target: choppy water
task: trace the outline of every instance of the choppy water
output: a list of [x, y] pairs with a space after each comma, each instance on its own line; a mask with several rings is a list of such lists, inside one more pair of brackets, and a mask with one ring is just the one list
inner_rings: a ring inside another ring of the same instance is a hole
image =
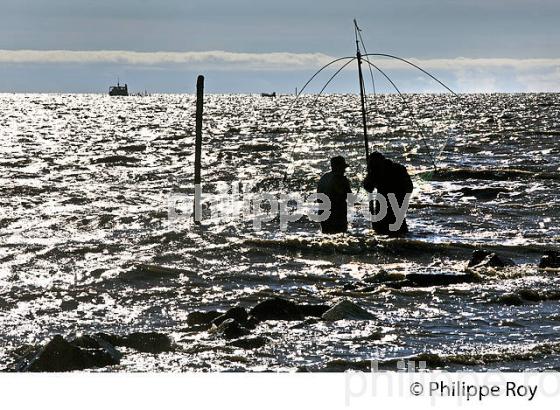
[[[560, 249], [560, 96], [552, 94], [498, 95], [464, 95], [459, 102], [449, 96], [409, 95], [414, 115], [429, 137], [423, 143], [408, 111], [396, 96], [380, 96], [371, 121], [372, 146], [405, 163], [414, 174], [415, 194], [409, 214], [410, 237], [390, 240], [372, 235], [363, 219], [356, 220], [347, 236], [322, 237], [317, 226], [304, 219], [289, 226], [288, 232], [280, 232], [277, 221], [266, 224], [266, 230], [256, 233], [248, 222], [207, 220], [199, 226], [168, 223], [168, 197], [173, 192], [192, 193], [194, 98], [189, 95], [156, 95], [149, 97], [112, 98], [98, 95], [0, 95], [0, 326], [0, 364], [10, 362], [10, 349], [23, 344], [43, 342], [54, 334], [101, 331], [127, 334], [134, 330], [152, 330], [172, 334], [182, 350], [158, 355], [128, 353], [116, 370], [142, 371], [343, 369], [369, 359], [380, 359], [389, 366], [402, 357], [427, 358], [429, 366], [449, 369], [560, 370], [560, 275], [556, 272], [539, 272], [535, 266], [546, 249]], [[356, 191], [364, 172], [357, 96], [350, 95], [324, 96], [314, 106], [314, 96], [303, 97], [284, 121], [282, 117], [294, 96], [272, 99], [241, 95], [210, 95], [206, 96], [203, 171], [206, 192], [216, 192], [217, 182], [252, 181], [262, 190], [278, 193], [296, 189], [311, 193], [331, 154], [344, 154], [351, 166], [348, 172]], [[249, 307], [272, 294], [307, 303], [331, 303], [345, 297], [376, 314], [376, 321], [320, 322], [292, 329], [294, 322], [265, 322], [252, 332], [268, 336], [274, 342], [255, 351], [240, 351], [208, 332], [191, 332], [185, 322], [189, 311], [205, 309], [225, 309], [237, 304]], [[382, 287], [370, 292], [354, 292], [347, 285], [377, 273], [463, 273], [472, 250], [478, 246], [514, 259], [518, 266], [483, 273], [483, 283], [401, 290]], [[431, 175], [426, 145], [439, 156], [443, 177]], [[462, 188], [499, 188], [497, 196], [475, 198]], [[450, 174], [447, 169], [494, 170], [501, 172]], [[288, 186], [281, 185], [286, 169]]]

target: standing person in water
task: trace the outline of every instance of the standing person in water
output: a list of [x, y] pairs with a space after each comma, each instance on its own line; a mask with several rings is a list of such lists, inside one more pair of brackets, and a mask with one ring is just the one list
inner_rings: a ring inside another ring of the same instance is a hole
[[[387, 207], [387, 211], [386, 215], [376, 222], [372, 222], [372, 227], [376, 233], [385, 234], [392, 236], [399, 236], [408, 232], [408, 228], [405, 215], [408, 204], [407, 200], [405, 204], [405, 196], [413, 192], [413, 184], [405, 166], [394, 162], [387, 158], [377, 151], [368, 156], [367, 175], [363, 183], [365, 190], [370, 193], [377, 188], [377, 194], [383, 196], [386, 202]], [[375, 217], [382, 210], [383, 206], [379, 206], [374, 207], [374, 202], [380, 201], [370, 201], [370, 211]], [[391, 203], [390, 194], [393, 194], [399, 204]]]
[[323, 175], [319, 180], [317, 192], [326, 195], [331, 201], [330, 215], [327, 220], [321, 222], [322, 233], [331, 234], [346, 232], [348, 223], [347, 218], [347, 194], [351, 192], [350, 183], [348, 179], [344, 174], [347, 167], [344, 157], [337, 156], [330, 159], [331, 171]]

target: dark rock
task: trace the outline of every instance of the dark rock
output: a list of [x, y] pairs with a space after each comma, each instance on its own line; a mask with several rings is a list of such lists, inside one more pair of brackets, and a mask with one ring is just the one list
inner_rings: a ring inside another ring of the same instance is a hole
[[196, 311], [190, 313], [187, 318], [187, 323], [189, 326], [202, 325], [208, 325], [212, 323], [212, 321], [223, 314], [222, 312], [214, 311]]
[[493, 302], [509, 305], [521, 305], [527, 303], [536, 303], [544, 301], [555, 300], [560, 300], [560, 292], [554, 291], [538, 291], [534, 289], [524, 288], [512, 293], [507, 293], [496, 298]]
[[505, 259], [500, 257], [495, 253], [482, 250], [475, 250], [468, 264], [469, 268], [494, 267], [498, 268], [515, 265], [513, 261], [509, 259]]
[[275, 298], [266, 300], [258, 304], [249, 311], [250, 315], [259, 321], [274, 320], [302, 320], [303, 316], [298, 307], [298, 305], [293, 302], [276, 297]]
[[244, 349], [256, 349], [262, 347], [266, 345], [268, 341], [268, 339], [264, 337], [258, 336], [259, 337], [247, 338], [243, 338], [235, 340], [229, 343], [229, 345], [237, 347]]
[[519, 306], [524, 304], [524, 302], [520, 295], [519, 295], [515, 293], [507, 293], [498, 297], [494, 300], [495, 303], [504, 304], [510, 306]]
[[408, 280], [396, 280], [398, 281], [386, 282], [384, 284], [385, 286], [392, 289], [401, 289], [405, 287], [414, 287], [414, 283]]
[[76, 310], [79, 305], [79, 303], [77, 301], [73, 300], [63, 300], [60, 304], [60, 309], [63, 311]]
[[372, 284], [378, 283], [391, 282], [399, 281], [404, 279], [405, 275], [401, 273], [392, 272], [388, 272], [384, 270], [380, 270], [379, 272], [372, 274], [368, 274], [364, 276], [361, 280], [364, 282]]
[[251, 316], [249, 316], [247, 321], [244, 324], [243, 322], [243, 326], [250, 330], [255, 329], [259, 322], [257, 319]]
[[560, 268], [560, 253], [554, 251], [550, 251], [545, 253], [545, 254], [542, 258], [538, 266], [539, 268], [544, 269], [551, 268], [555, 269]]
[[147, 148], [148, 147], [144, 144], [140, 144], [136, 145], [128, 145], [119, 147], [120, 150], [131, 152], [142, 152], [146, 150]]
[[491, 254], [490, 252], [482, 250], [475, 250], [472, 255], [470, 260], [468, 264], [468, 267], [472, 267], [477, 265], [484, 261], [485, 258]]
[[95, 334], [90, 336], [88, 335], [82, 335], [75, 338], [69, 342], [74, 345], [82, 348], [91, 349], [102, 349], [109, 354], [118, 362], [122, 358], [122, 354], [114, 347], [115, 345], [104, 338], [100, 336], [102, 334]]
[[327, 305], [298, 305], [298, 307], [302, 316], [307, 317], [321, 317], [325, 312], [329, 310], [330, 307]]
[[258, 304], [250, 310], [249, 315], [257, 321], [276, 320], [287, 320], [285, 321], [302, 320], [308, 316], [319, 317], [329, 309], [329, 306], [323, 305], [299, 305], [291, 301], [276, 297], [272, 299], [268, 299]]
[[538, 302], [547, 299], [546, 295], [541, 294], [537, 291], [532, 289], [520, 289], [518, 292], [519, 296], [524, 300], [531, 302]]
[[227, 339], [236, 339], [249, 334], [249, 330], [242, 326], [234, 319], [229, 318], [225, 320], [217, 327], [216, 332], [220, 335]]
[[440, 286], [446, 286], [455, 284], [480, 282], [480, 278], [475, 273], [469, 273], [465, 274], [410, 274], [406, 275], [406, 279], [390, 282], [385, 282], [384, 286], [394, 289], [401, 289], [407, 287], [419, 288], [423, 287]]
[[110, 344], [114, 346], [124, 346], [123, 343], [124, 338], [123, 337], [118, 335], [108, 334], [101, 332], [95, 334], [97, 337], [104, 340]]
[[123, 336], [103, 333], [99, 333], [89, 336], [81, 336], [73, 340], [72, 343], [85, 348], [91, 348], [97, 346], [106, 346], [105, 343], [110, 346], [126, 347], [137, 350], [141, 352], [152, 353], [159, 353], [174, 350], [175, 346], [174, 340], [167, 335], [155, 332], [136, 332]]
[[507, 293], [503, 294], [496, 298], [493, 302], [508, 305], [513, 305], [517, 306], [522, 305], [526, 303], [535, 303], [544, 301], [549, 300], [556, 300], [560, 299], [560, 293], [552, 292], [540, 292], [533, 289], [520, 289], [515, 292]]
[[505, 188], [494, 187], [480, 188], [474, 188], [466, 187], [459, 190], [463, 195], [475, 197], [477, 200], [486, 201], [493, 200], [497, 198], [500, 193], [506, 193], [510, 191]]
[[337, 359], [327, 362], [323, 368], [317, 369], [317, 371], [322, 372], [345, 372], [350, 370], [353, 371], [364, 372], [368, 373], [372, 371], [372, 360], [363, 360], [353, 361], [342, 359]]
[[25, 359], [17, 365], [17, 370], [28, 372], [63, 372], [81, 370], [92, 368], [102, 367], [119, 364], [120, 356], [116, 357], [112, 352], [107, 350], [99, 344], [91, 340], [83, 341], [83, 345], [97, 346], [90, 348], [80, 347], [67, 341], [61, 335], [56, 335], [29, 360]]
[[[80, 335], [69, 341], [71, 344], [80, 348], [89, 349], [93, 349], [100, 348], [99, 339], [101, 338], [88, 335]], [[107, 342], [103, 340], [106, 344]]]
[[467, 274], [420, 274], [410, 274], [406, 275], [406, 280], [410, 281], [413, 287], [447, 286], [448, 285], [464, 283], [471, 283], [476, 282], [479, 280], [476, 275], [467, 273]]
[[157, 279], [177, 277], [186, 272], [185, 270], [154, 265], [142, 264], [137, 265], [133, 266], [128, 269], [123, 271], [119, 274], [119, 278], [125, 280], [152, 280]]
[[141, 161], [140, 159], [128, 156], [120, 155], [111, 155], [113, 156], [104, 157], [91, 160], [91, 164], [101, 164], [122, 165], [134, 163], [137, 163]]
[[240, 323], [245, 324], [248, 319], [248, 315], [246, 310], [242, 307], [235, 307], [230, 309], [223, 314], [213, 319], [212, 323], [218, 326], [226, 319], [233, 319]]
[[376, 318], [372, 314], [359, 306], [347, 300], [343, 300], [336, 304], [322, 315], [322, 319], [330, 321], [345, 320], [371, 320]]
[[118, 346], [128, 347], [142, 352], [151, 353], [159, 353], [174, 350], [175, 345], [173, 339], [166, 335], [154, 332], [148, 332], [144, 333], [140, 332], [136, 332], [123, 337], [120, 341], [116, 340]]

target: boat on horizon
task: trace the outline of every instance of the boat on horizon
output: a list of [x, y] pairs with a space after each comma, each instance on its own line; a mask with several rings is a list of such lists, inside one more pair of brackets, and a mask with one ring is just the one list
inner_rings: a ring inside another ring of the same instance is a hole
[[125, 85], [123, 86], [120, 85], [119, 80], [116, 86], [111, 86], [109, 90], [109, 96], [129, 96], [127, 84], [123, 84]]

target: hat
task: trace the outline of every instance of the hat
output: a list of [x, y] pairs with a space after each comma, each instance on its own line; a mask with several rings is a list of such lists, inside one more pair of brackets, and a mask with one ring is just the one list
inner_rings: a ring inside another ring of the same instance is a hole
[[368, 163], [371, 162], [376, 161], [383, 160], [387, 159], [384, 156], [384, 155], [377, 151], [376, 151], [372, 153], [371, 153], [368, 158]]
[[368, 155], [367, 166], [368, 169], [372, 168], [375, 164], [382, 164], [387, 160], [385, 156], [379, 152], [377, 151], [376, 151]]
[[336, 156], [332, 158], [331, 158], [330, 162], [331, 164], [331, 168], [334, 169], [343, 169], [348, 167], [348, 166], [345, 161], [345, 158], [341, 156]]

